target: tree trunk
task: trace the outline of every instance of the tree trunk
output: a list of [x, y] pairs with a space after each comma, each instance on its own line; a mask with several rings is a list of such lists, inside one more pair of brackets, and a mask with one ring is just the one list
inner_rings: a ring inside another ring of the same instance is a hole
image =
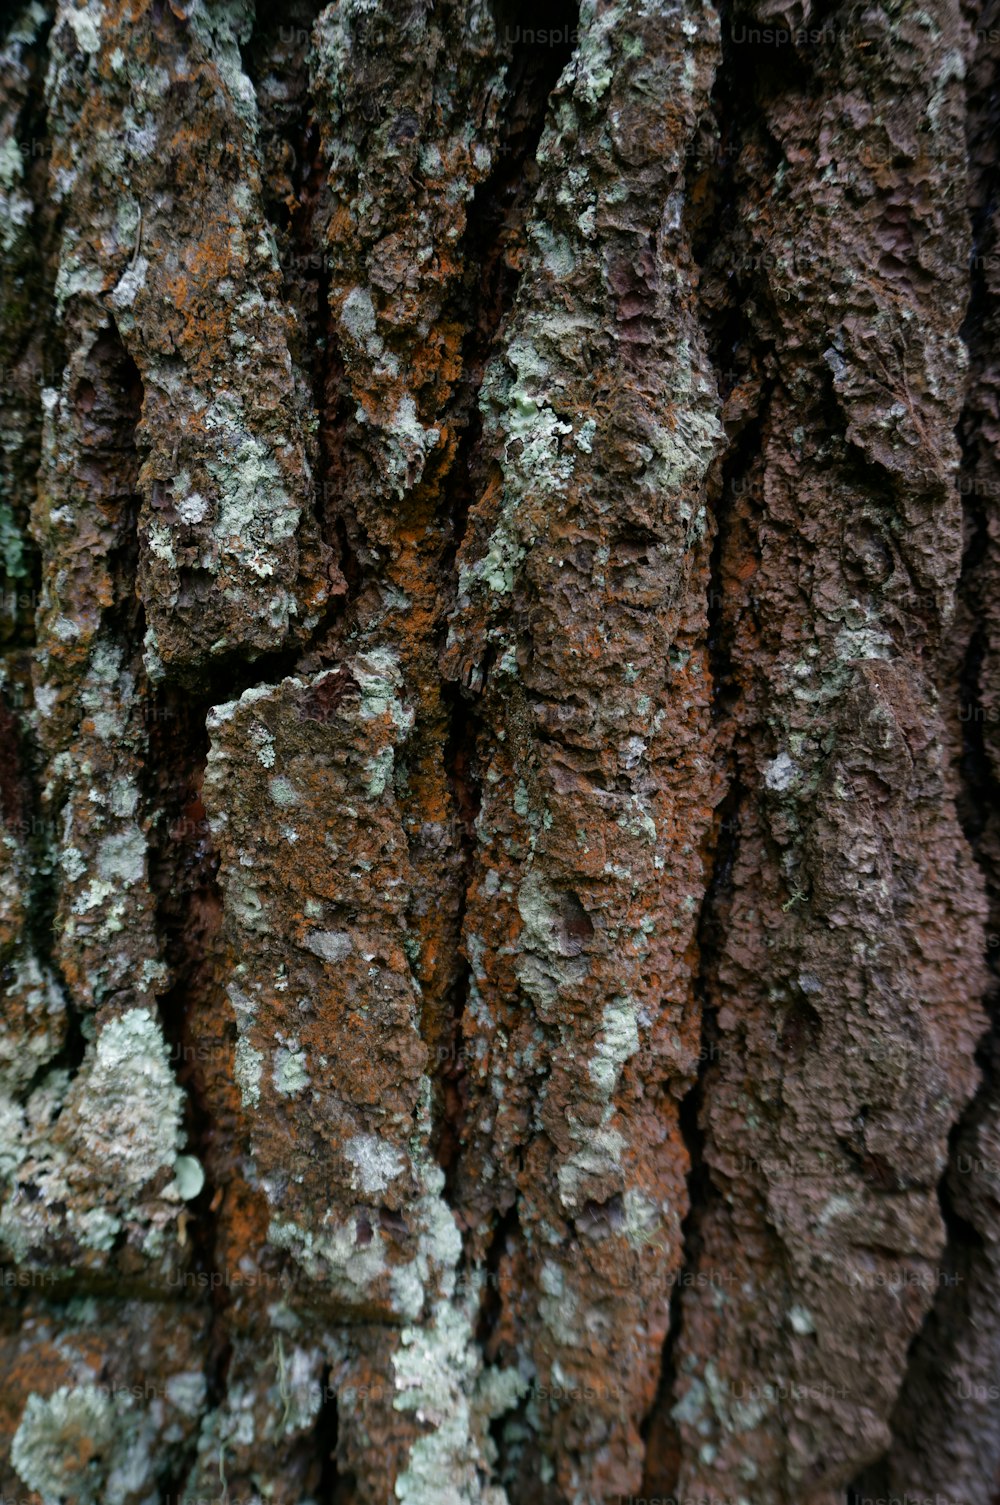
[[333, 0], [32, 1], [7, 27], [0, 57], [2, 752], [0, 759], [0, 1258], [3, 1270], [0, 1492], [33, 1505], [598, 1505], [630, 1494], [712, 1505], [841, 1505], [897, 1495], [954, 1505], [1000, 1502], [1000, 1033], [989, 1033], [1000, 932], [1000, 496], [999, 6], [743, 4], [656, 0]]

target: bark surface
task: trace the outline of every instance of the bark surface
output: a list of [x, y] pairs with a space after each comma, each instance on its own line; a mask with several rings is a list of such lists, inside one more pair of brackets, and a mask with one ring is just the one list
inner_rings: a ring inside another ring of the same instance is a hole
[[1000, 10], [947, 0], [816, 6], [698, 0], [380, 0], [34, 0], [5, 23], [0, 46], [0, 988], [0, 1496], [36, 1505], [597, 1505], [632, 1495], [714, 1505], [854, 1505], [891, 1494], [963, 1505], [1000, 1501], [1000, 491]]

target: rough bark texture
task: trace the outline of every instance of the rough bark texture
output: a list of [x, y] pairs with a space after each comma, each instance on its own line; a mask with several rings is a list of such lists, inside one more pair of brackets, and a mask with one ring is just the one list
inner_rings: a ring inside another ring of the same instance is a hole
[[0, 606], [0, 1266], [0, 1495], [32, 1504], [595, 1505], [631, 1494], [713, 1505], [845, 1505], [894, 1496], [975, 1505], [1000, 1501], [1000, 935], [1000, 145], [1000, 11], [948, 0], [844, 6], [651, 0], [380, 0], [88, 0], [33, 1], [5, 25], [0, 53]]

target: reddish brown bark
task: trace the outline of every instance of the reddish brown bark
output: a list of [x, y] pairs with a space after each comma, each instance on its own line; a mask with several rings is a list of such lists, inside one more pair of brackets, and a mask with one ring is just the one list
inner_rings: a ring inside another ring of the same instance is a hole
[[265, 5], [63, 0], [10, 21], [0, 56], [0, 235], [4, 288], [0, 537], [4, 574], [0, 888], [0, 1242], [5, 1284], [0, 1487], [30, 1501], [587, 1505], [637, 1493], [724, 1505], [823, 1505], [895, 1492], [992, 1505], [1000, 1462], [994, 1046], [996, 501], [995, 41], [990, 16], [955, 4], [791, 12], [606, 0], [530, 14], [504, 3]]

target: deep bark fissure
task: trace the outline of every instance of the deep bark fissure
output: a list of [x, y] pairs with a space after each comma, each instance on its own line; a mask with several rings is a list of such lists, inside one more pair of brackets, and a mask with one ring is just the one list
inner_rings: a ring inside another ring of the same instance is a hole
[[177, 1078], [184, 1091], [188, 1139], [206, 1173], [206, 1183], [192, 1207], [191, 1236], [199, 1270], [214, 1271], [215, 1228], [211, 1206], [216, 1189], [211, 1177], [212, 1155], [205, 1152], [213, 1129], [212, 1114], [197, 1072], [197, 1018], [199, 1010], [212, 1005], [209, 981], [202, 978], [221, 915], [221, 895], [217, 880], [217, 864], [199, 791], [208, 751], [204, 706], [165, 686], [151, 703], [151, 766], [169, 772], [169, 784], [158, 790], [157, 808], [161, 814], [150, 854], [150, 883], [157, 900], [157, 920], [171, 983], [159, 1001], [160, 1017]]
[[[537, 174], [535, 156], [544, 126], [551, 91], [573, 50], [570, 44], [550, 48], [544, 57], [518, 38], [507, 74], [508, 100], [504, 114], [494, 170], [473, 192], [459, 257], [467, 271], [460, 309], [465, 327], [462, 374], [451, 404], [452, 419], [459, 431], [458, 447], [444, 485], [443, 509], [451, 532], [442, 560], [442, 573], [452, 603], [457, 593], [456, 556], [465, 534], [467, 515], [487, 483], [488, 462], [482, 451], [482, 418], [477, 401], [487, 363], [496, 352], [498, 337], [515, 304], [520, 278], [507, 263], [506, 248], [521, 243], [532, 211]], [[447, 681], [442, 688], [449, 722], [443, 752], [458, 821], [461, 865], [455, 881], [459, 890], [458, 935], [464, 932], [467, 894], [476, 851], [476, 818], [481, 802], [477, 766], [477, 744], [481, 728], [475, 697]], [[438, 1157], [446, 1173], [446, 1198], [454, 1194], [454, 1175], [461, 1151], [465, 1065], [461, 1021], [468, 1001], [469, 961], [463, 957], [451, 986], [451, 1030], [443, 1062], [431, 1063], [439, 1081], [443, 1110], [435, 1130]], [[544, 25], [569, 32], [576, 21], [578, 7], [570, 0], [549, 0], [541, 19]], [[504, 16], [519, 17], [520, 5], [497, 5], [497, 25], [511, 26]], [[449, 624], [444, 616], [438, 628], [438, 652], [442, 652]]]
[[292, 358], [300, 364], [310, 392], [317, 426], [313, 505], [323, 539], [332, 551], [328, 573], [333, 601], [311, 642], [321, 648], [325, 636], [351, 603], [362, 578], [356, 547], [365, 544], [358, 520], [345, 514], [346, 501], [338, 483], [342, 466], [339, 451], [351, 410], [329, 297], [330, 281], [325, 241], [329, 216], [324, 155], [305, 68], [314, 24], [323, 7], [308, 0], [297, 0], [286, 16], [261, 15], [243, 52], [244, 66], [256, 91], [261, 120], [260, 143], [264, 182], [263, 205], [277, 243], [283, 275], [283, 294], [295, 314], [298, 332]]
[[671, 1297], [670, 1324], [661, 1359], [656, 1400], [642, 1427], [646, 1450], [643, 1493], [672, 1495], [677, 1483], [678, 1444], [671, 1414], [676, 1376], [676, 1356], [683, 1333], [683, 1304], [685, 1291], [698, 1282], [700, 1251], [699, 1226], [709, 1201], [716, 1193], [704, 1155], [704, 1137], [699, 1120], [712, 1066], [719, 1049], [719, 1033], [707, 975], [713, 964], [723, 919], [722, 914], [738, 843], [739, 812], [743, 794], [736, 771], [731, 767], [726, 794], [717, 809], [715, 827], [706, 846], [706, 869], [708, 877], [697, 924], [698, 968], [693, 985], [700, 1012], [700, 1054], [697, 1077], [680, 1104], [680, 1126], [690, 1166], [686, 1174], [688, 1210], [681, 1226], [683, 1257]]
[[[44, 388], [59, 386], [66, 355], [52, 309], [61, 215], [48, 198], [48, 177], [52, 146], [44, 87], [53, 17], [47, 13], [38, 17], [35, 44], [22, 55], [28, 74], [12, 124], [10, 142], [20, 157], [31, 216], [11, 255], [0, 257], [0, 304], [4, 305], [0, 340], [0, 381], [18, 426], [5, 414], [0, 471], [0, 800], [4, 828], [20, 843], [19, 879], [24, 891], [24, 941], [37, 960], [53, 977], [67, 1009], [67, 1036], [54, 1064], [74, 1075], [83, 1058], [85, 1047], [80, 1018], [54, 954], [57, 893], [54, 829], [41, 804], [43, 759], [30, 718], [33, 707], [31, 657], [36, 645], [35, 615], [41, 603], [42, 553], [31, 530], [31, 500], [39, 481]], [[50, 1067], [41, 1063], [24, 1091], [25, 1102]], [[9, 43], [13, 22], [3, 38]]]
[[[86, 372], [72, 381], [69, 394], [92, 448], [87, 452], [97, 478], [93, 498], [116, 508], [106, 560], [111, 599], [100, 614], [100, 637], [120, 647], [134, 673], [140, 697], [147, 688], [140, 655], [142, 609], [133, 589], [138, 552], [137, 524], [138, 512], [137, 483], [139, 460], [136, 435], [143, 398], [142, 381], [112, 321], [95, 335]], [[54, 1064], [65, 1067], [73, 1080], [83, 1064], [88, 1044], [81, 1011], [73, 1004], [73, 993], [58, 955], [63, 876], [59, 870], [59, 831], [69, 811], [69, 791], [64, 789], [65, 801], [53, 816], [32, 821], [33, 881], [28, 904], [28, 928], [38, 956], [54, 977], [66, 1003], [67, 1039]], [[40, 775], [44, 770], [45, 752], [40, 746], [32, 760]], [[95, 419], [89, 429], [86, 416], [93, 410]], [[39, 613], [44, 598], [39, 590]]]
[[[51, 315], [55, 270], [55, 246], [58, 220], [47, 201], [47, 165], [51, 152], [42, 63], [47, 57], [51, 18], [45, 18], [38, 35], [39, 53], [16, 124], [17, 145], [26, 166], [25, 186], [33, 210], [22, 264], [23, 294], [4, 264], [0, 292], [5, 300], [10, 299], [0, 342], [3, 382], [21, 390], [31, 429], [21, 435], [25, 480], [37, 480], [44, 386], [55, 386], [65, 360]], [[35, 640], [34, 609], [40, 598], [42, 555], [29, 529], [30, 493], [13, 484], [0, 484], [0, 502], [10, 507], [16, 535], [13, 560], [7, 553], [6, 527], [1, 532], [3, 572], [0, 581], [0, 646], [4, 648], [5, 668], [1, 688], [5, 699], [13, 689], [19, 710], [25, 709], [27, 675], [20, 673], [12, 684], [6, 675], [16, 667], [9, 650], [31, 650]], [[13, 318], [19, 293], [25, 302], [22, 318]], [[9, 455], [10, 482], [14, 483], [13, 455]]]
[[313, 1430], [313, 1445], [320, 1464], [320, 1477], [316, 1494], [318, 1505], [337, 1505], [338, 1498], [343, 1498], [350, 1486], [350, 1481], [341, 1479], [338, 1472], [336, 1460], [339, 1425], [338, 1407], [335, 1387], [332, 1383], [332, 1367], [328, 1365], [323, 1374], [323, 1402]]
[[[460, 893], [457, 922], [459, 936], [463, 933], [466, 911], [466, 894], [471, 875], [476, 843], [475, 821], [480, 801], [476, 764], [477, 723], [474, 708], [455, 686], [446, 686], [445, 703], [448, 710], [448, 732], [444, 750], [450, 788], [458, 819], [462, 862], [459, 879]], [[461, 1020], [467, 1001], [470, 970], [468, 959], [461, 953], [451, 990], [451, 1028], [442, 1048], [444, 1057], [430, 1063], [430, 1069], [440, 1081], [442, 1112], [435, 1130], [436, 1156], [445, 1174], [445, 1196], [450, 1202], [454, 1194], [454, 1178], [462, 1141], [464, 1064]]]

